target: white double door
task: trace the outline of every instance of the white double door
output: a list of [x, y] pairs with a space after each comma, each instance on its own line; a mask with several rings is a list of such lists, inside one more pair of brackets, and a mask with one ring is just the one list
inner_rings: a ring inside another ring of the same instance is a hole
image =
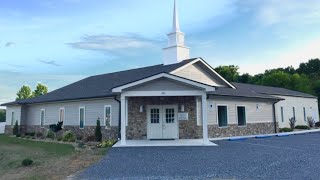
[[177, 105], [149, 105], [151, 106], [147, 106], [147, 119], [148, 123], [147, 138], [150, 139], [178, 139], [178, 124], [177, 119], [178, 109]]

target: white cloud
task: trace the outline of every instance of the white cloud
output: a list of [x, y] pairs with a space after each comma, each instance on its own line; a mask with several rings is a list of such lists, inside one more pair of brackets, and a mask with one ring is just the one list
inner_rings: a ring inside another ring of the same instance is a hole
[[91, 50], [104, 51], [124, 50], [125, 49], [134, 49], [151, 48], [156, 47], [155, 41], [140, 37], [135, 35], [135, 36], [122, 36], [100, 35], [92, 35], [94, 36], [88, 36], [84, 37], [81, 41], [73, 43], [68, 43], [71, 47], [81, 49]]

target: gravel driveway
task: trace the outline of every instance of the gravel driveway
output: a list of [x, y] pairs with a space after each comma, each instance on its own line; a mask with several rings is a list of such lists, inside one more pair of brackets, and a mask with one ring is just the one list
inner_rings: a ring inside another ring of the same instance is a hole
[[276, 137], [261, 139], [249, 139], [241, 141], [216, 141], [217, 147], [151, 147], [129, 148], [112, 148], [104, 159], [76, 176], [76, 179], [216, 179], [214, 178], [224, 179], [319, 179], [320, 159], [320, 133], [312, 133], [314, 134], [295, 135], [284, 137]]

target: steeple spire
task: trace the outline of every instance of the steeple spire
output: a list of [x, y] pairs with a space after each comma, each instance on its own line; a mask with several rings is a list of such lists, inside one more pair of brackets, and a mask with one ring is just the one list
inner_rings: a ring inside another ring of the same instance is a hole
[[180, 26], [179, 21], [178, 12], [176, 8], [177, 8], [176, 0], [174, 0], [174, 12], [173, 21], [173, 25], [172, 32], [180, 32]]
[[168, 47], [163, 49], [163, 64], [165, 65], [177, 63], [190, 58], [190, 51], [188, 47], [185, 47], [184, 41], [184, 33], [181, 32], [179, 22], [177, 7], [176, 0], [174, 0], [173, 25], [172, 30], [172, 32], [168, 34]]

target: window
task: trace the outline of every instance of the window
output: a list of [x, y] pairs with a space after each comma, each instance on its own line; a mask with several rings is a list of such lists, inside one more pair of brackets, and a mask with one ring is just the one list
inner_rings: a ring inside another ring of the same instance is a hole
[[295, 107], [293, 107], [293, 118], [296, 119]]
[[84, 128], [85, 118], [85, 107], [80, 107], [79, 110], [79, 125], [80, 129], [83, 129]]
[[237, 106], [237, 110], [238, 122], [238, 126], [245, 126], [246, 124], [246, 114], [245, 107], [243, 106]]
[[283, 123], [284, 121], [284, 110], [282, 106], [281, 108], [281, 119]]
[[14, 123], [15, 116], [14, 118], [15, 114], [14, 111], [12, 111], [11, 116], [11, 126], [14, 126], [15, 121]]
[[65, 109], [64, 108], [60, 108], [59, 115], [59, 122], [64, 122], [65, 118]]
[[112, 112], [111, 107], [110, 105], [106, 105], [105, 108], [105, 114], [104, 112], [105, 118], [104, 117], [105, 121], [105, 127], [106, 129], [110, 129], [111, 127], [111, 120], [112, 116], [111, 114]]
[[41, 109], [40, 116], [40, 127], [43, 128], [44, 127], [45, 119], [45, 109]]
[[218, 123], [219, 127], [226, 127], [228, 124], [228, 119], [227, 110], [227, 106], [218, 106]]
[[174, 123], [174, 116], [175, 112], [174, 114], [174, 109], [170, 108], [171, 109], [166, 109], [166, 123]]
[[151, 118], [150, 116], [151, 122], [153, 124], [158, 124], [160, 121], [160, 115], [159, 111], [161, 111], [157, 108], [153, 108], [151, 109], [150, 110], [150, 114]]
[[307, 121], [306, 113], [306, 109], [307, 108], [303, 107], [304, 119], [304, 121]]

